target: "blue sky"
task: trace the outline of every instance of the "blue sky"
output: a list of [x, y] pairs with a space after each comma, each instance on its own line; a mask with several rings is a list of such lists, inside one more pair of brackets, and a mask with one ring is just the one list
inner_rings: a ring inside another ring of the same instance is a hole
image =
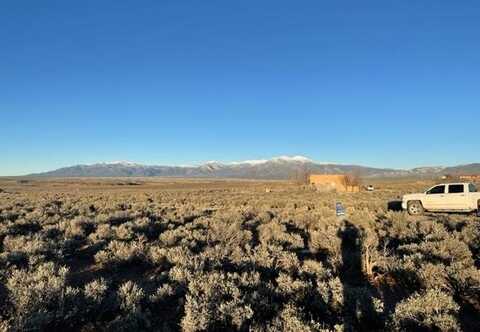
[[226, 161], [267, 158], [279, 155], [304, 155], [316, 160], [384, 167], [408, 168], [423, 165], [453, 165], [478, 161], [480, 101], [480, 2], [476, 1], [197, 1], [26, 1], [7, 0], [0, 3], [0, 175], [14, 175], [46, 170], [79, 163], [116, 160], [128, 160], [151, 164], [190, 164], [210, 160]]

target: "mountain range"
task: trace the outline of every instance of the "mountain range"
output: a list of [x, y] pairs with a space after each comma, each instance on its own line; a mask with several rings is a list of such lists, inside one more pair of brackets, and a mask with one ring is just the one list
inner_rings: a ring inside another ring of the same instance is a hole
[[28, 176], [49, 177], [151, 177], [155, 176], [162, 177], [195, 177], [218, 178], [267, 179], [291, 179], [307, 173], [323, 173], [328, 174], [343, 173], [354, 174], [364, 177], [431, 177], [446, 174], [465, 174], [480, 173], [480, 163], [450, 167], [423, 167], [406, 170], [400, 169], [377, 168], [355, 165], [349, 165], [333, 163], [320, 163], [302, 156], [283, 156], [275, 158], [262, 160], [251, 160], [239, 162], [224, 163], [215, 161], [210, 161], [198, 166], [166, 166], [144, 165], [136, 163], [123, 161], [117, 162], [99, 163], [88, 165], [76, 165], [36, 174], [32, 174]]

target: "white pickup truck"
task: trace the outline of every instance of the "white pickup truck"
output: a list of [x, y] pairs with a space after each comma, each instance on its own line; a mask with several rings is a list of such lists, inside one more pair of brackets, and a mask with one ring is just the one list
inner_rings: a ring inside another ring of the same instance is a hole
[[449, 183], [436, 185], [423, 193], [404, 195], [402, 201], [402, 209], [407, 210], [410, 215], [421, 215], [424, 211], [447, 212], [470, 212], [477, 211], [477, 214], [480, 215], [480, 192], [478, 192], [475, 185], [471, 183]]

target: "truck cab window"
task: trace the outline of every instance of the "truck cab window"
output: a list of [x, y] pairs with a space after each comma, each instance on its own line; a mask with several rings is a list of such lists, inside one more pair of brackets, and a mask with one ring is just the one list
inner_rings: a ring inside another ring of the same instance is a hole
[[445, 185], [442, 185], [434, 187], [427, 192], [427, 194], [444, 194], [445, 192]]
[[449, 193], [464, 193], [464, 185], [462, 184], [458, 184], [454, 185], [449, 185]]

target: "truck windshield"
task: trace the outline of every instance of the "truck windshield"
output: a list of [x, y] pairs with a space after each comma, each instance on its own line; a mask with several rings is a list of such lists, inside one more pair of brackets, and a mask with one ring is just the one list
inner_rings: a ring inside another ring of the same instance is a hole
[[473, 184], [469, 184], [469, 192], [477, 192], [477, 189], [475, 185]]

